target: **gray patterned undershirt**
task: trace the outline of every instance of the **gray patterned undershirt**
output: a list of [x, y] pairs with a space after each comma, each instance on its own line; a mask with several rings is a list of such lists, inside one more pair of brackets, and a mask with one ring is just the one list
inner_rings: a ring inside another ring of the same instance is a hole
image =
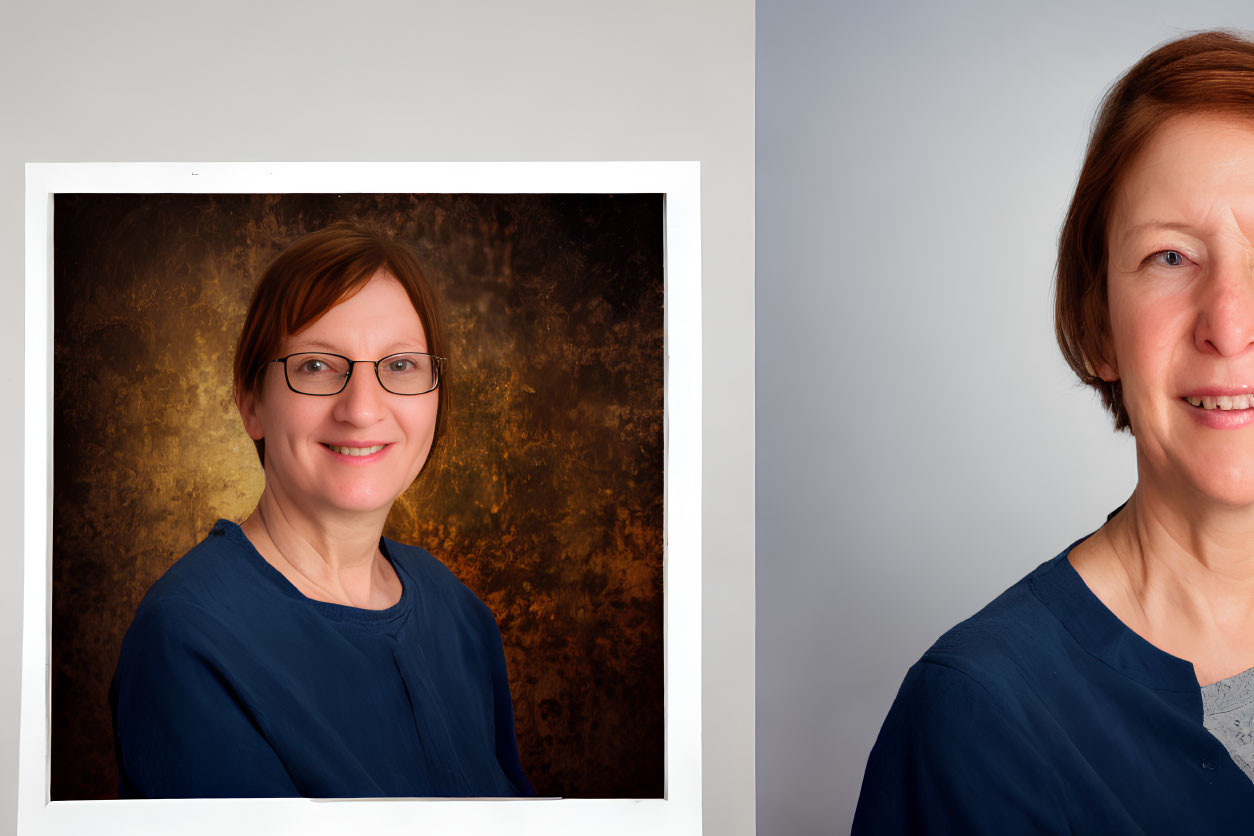
[[1223, 744], [1235, 762], [1250, 779], [1254, 782], [1254, 667], [1234, 676], [1201, 687], [1205, 728]]

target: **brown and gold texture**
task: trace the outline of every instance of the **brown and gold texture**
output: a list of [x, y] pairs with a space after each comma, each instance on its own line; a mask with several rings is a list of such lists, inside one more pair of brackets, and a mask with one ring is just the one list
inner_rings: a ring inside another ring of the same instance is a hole
[[291, 239], [339, 219], [358, 217], [416, 245], [442, 297], [449, 336], [450, 431], [438, 461], [394, 506], [385, 534], [429, 549], [488, 604], [499, 621], [509, 668], [522, 762], [541, 796], [656, 797], [663, 795], [663, 334], [662, 197], [655, 195], [58, 195], [55, 202], [55, 348], [51, 798], [113, 798], [117, 789], [107, 693], [123, 635], [147, 587], [222, 517], [239, 521], [252, 510], [264, 477], [230, 394], [232, 353], [254, 282], [270, 259]]

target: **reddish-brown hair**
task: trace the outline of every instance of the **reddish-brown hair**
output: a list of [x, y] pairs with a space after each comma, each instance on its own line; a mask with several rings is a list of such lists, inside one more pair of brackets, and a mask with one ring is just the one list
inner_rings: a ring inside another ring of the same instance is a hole
[[[359, 291], [380, 269], [392, 275], [403, 286], [421, 321], [427, 341], [427, 353], [447, 358], [447, 346], [435, 296], [415, 251], [410, 246], [355, 222], [341, 221], [296, 239], [285, 248], [265, 270], [253, 294], [235, 354], [233, 373], [236, 396], [245, 392], [259, 396], [262, 377], [271, 360], [279, 356], [284, 340], [307, 327], [337, 304]], [[442, 363], [436, 424], [427, 463], [431, 463], [444, 430], [448, 406], [447, 363]], [[264, 439], [254, 441], [258, 455], [264, 467]]]
[[1214, 113], [1247, 119], [1254, 116], [1254, 42], [1227, 31], [1207, 31], [1172, 41], [1147, 54], [1121, 77], [1106, 94], [1097, 113], [1080, 176], [1060, 236], [1056, 282], [1055, 331], [1063, 356], [1082, 382], [1097, 389], [1118, 430], [1131, 427], [1119, 383], [1101, 380], [1096, 373], [1104, 361], [1113, 366], [1107, 290], [1107, 228], [1114, 198], [1122, 175], [1153, 133], [1171, 117], [1191, 113]]

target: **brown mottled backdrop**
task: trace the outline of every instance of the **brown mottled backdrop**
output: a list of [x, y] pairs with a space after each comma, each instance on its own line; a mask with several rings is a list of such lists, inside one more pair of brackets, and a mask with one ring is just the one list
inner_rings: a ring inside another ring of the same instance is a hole
[[659, 798], [663, 792], [663, 644], [662, 621], [663, 336], [662, 197], [657, 195], [60, 195], [55, 200], [55, 351], [51, 795], [53, 800], [115, 797], [116, 779], [107, 692], [123, 635], [146, 588], [222, 517], [240, 521], [253, 509], [264, 479], [231, 397], [231, 355], [254, 282], [270, 259], [291, 239], [338, 219], [357, 216], [415, 243], [442, 295], [450, 338], [451, 429], [440, 462], [396, 503], [385, 531], [390, 538], [426, 546], [489, 605], [500, 623], [510, 675], [522, 762], [540, 795]]

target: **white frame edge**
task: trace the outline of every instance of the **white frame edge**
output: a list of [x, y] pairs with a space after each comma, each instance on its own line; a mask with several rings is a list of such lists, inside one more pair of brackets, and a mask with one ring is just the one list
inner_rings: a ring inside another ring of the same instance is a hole
[[[26, 164], [25, 296], [24, 569], [17, 833], [27, 836], [95, 834], [220, 834], [224, 832], [339, 836], [349, 826], [371, 833], [432, 832], [542, 834], [698, 834], [702, 830], [701, 667], [702, 393], [700, 163], [692, 162], [543, 163], [206, 163]], [[662, 799], [367, 800], [320, 801], [292, 799], [49, 801], [50, 745], [52, 339], [52, 196], [58, 193], [661, 193], [665, 195], [665, 439], [664, 568], [666, 797]]]

